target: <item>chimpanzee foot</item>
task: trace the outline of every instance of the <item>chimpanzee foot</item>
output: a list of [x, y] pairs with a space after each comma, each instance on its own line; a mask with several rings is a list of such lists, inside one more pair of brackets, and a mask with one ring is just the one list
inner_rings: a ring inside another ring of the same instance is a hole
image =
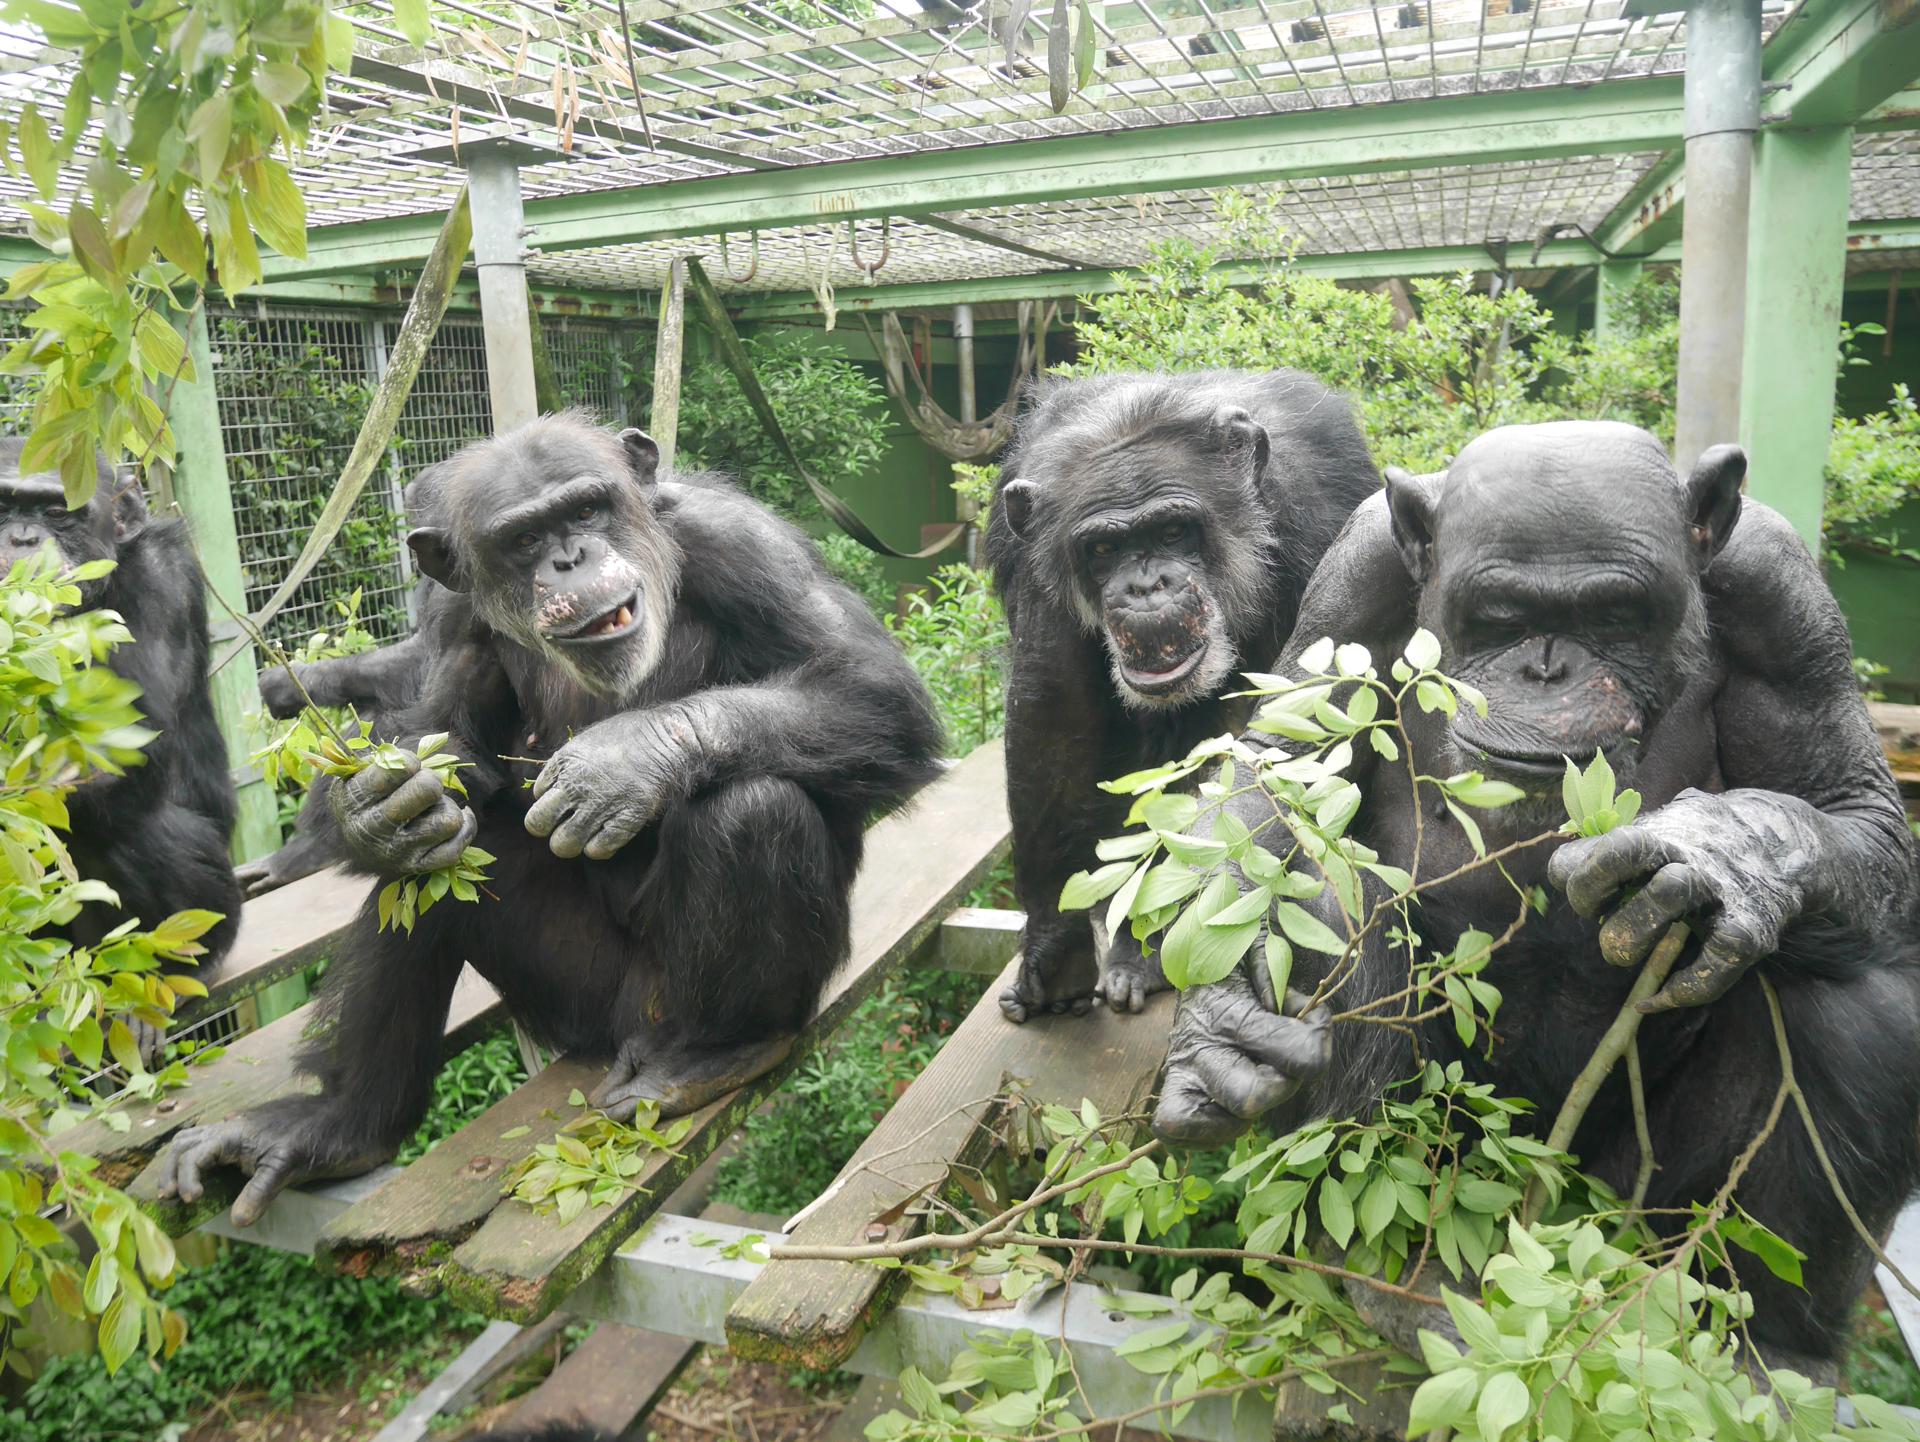
[[393, 1149], [373, 1150], [349, 1156], [337, 1142], [324, 1148], [316, 1143], [326, 1127], [323, 1115], [302, 1121], [267, 1110], [245, 1113], [214, 1124], [184, 1128], [175, 1138], [162, 1163], [158, 1194], [190, 1204], [198, 1202], [208, 1187], [204, 1173], [216, 1167], [234, 1167], [250, 1177], [230, 1209], [233, 1223], [243, 1227], [253, 1223], [282, 1189], [309, 1180], [357, 1175], [391, 1159]]
[[1144, 1009], [1149, 996], [1169, 988], [1158, 956], [1147, 957], [1130, 934], [1115, 939], [1105, 956], [1095, 994], [1108, 1008], [1116, 1012], [1137, 1013]]
[[656, 1101], [662, 1118], [685, 1115], [740, 1087], [776, 1066], [790, 1054], [795, 1038], [791, 1033], [725, 1047], [663, 1047], [652, 1035], [623, 1042], [608, 1073], [588, 1100], [618, 1122], [631, 1120], [640, 1101]]
[[1017, 1025], [1031, 1017], [1049, 1013], [1083, 1015], [1091, 1009], [1099, 985], [1098, 968], [1090, 951], [1078, 949], [1064, 955], [1057, 955], [1050, 961], [1037, 961], [1024, 954], [1014, 985], [1002, 992], [999, 1001], [1004, 1015]]

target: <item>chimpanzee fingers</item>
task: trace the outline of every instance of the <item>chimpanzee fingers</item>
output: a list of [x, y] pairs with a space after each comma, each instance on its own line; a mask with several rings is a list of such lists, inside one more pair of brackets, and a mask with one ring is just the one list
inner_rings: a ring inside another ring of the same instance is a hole
[[226, 1164], [245, 1166], [249, 1150], [244, 1132], [233, 1122], [186, 1128], [175, 1138], [163, 1162], [159, 1186], [159, 1195], [191, 1204], [198, 1201], [204, 1193], [203, 1169]]
[[1246, 1123], [1213, 1101], [1198, 1076], [1182, 1066], [1168, 1072], [1151, 1124], [1155, 1136], [1169, 1145], [1198, 1149], [1225, 1145], [1246, 1130]]
[[455, 865], [478, 832], [477, 817], [468, 807], [447, 808], [444, 818], [430, 817], [433, 835], [422, 839], [428, 841], [444, 834], [445, 839], [420, 854], [415, 869], [419, 871], [436, 871]]
[[345, 800], [349, 809], [362, 809], [392, 795], [422, 770], [418, 758], [403, 751], [394, 766], [368, 765], [345, 781]]
[[1666, 861], [1665, 842], [1644, 827], [1632, 826], [1601, 836], [1563, 844], [1549, 860], [1549, 880], [1564, 891], [1578, 914], [1590, 918], [1599, 917], [1622, 887], [1655, 870]]
[[378, 815], [391, 826], [398, 828], [429, 814], [437, 807], [447, 791], [440, 777], [431, 771], [421, 770], [408, 777], [377, 806]]
[[[1324, 1072], [1331, 1058], [1329, 1011], [1323, 1006], [1297, 1018], [1243, 1007], [1224, 1018], [1217, 1037], [1253, 1061], [1295, 1079]], [[1289, 1002], [1294, 1002], [1298, 994], [1289, 992]], [[1305, 998], [1298, 998], [1298, 1004], [1304, 1005]]]
[[1662, 867], [1642, 889], [1606, 917], [1598, 932], [1603, 956], [1616, 967], [1636, 967], [1643, 963], [1671, 924], [1685, 916], [1713, 903], [1715, 896], [1707, 880], [1693, 868], [1682, 863], [1670, 863]]
[[1301, 1081], [1228, 1046], [1221, 1045], [1198, 1048], [1186, 1062], [1214, 1103], [1242, 1121], [1251, 1122], [1285, 1101], [1298, 1090]]
[[1684, 969], [1674, 973], [1657, 994], [1639, 1005], [1640, 1012], [1649, 1014], [1710, 1004], [1722, 998], [1754, 963], [1775, 950], [1776, 937], [1762, 934], [1765, 928], [1723, 916], [1705, 941], [1698, 957]]
[[550, 764], [536, 783], [536, 800], [526, 813], [523, 824], [530, 834], [543, 837], [550, 836], [559, 825], [580, 803], [578, 796], [568, 791], [550, 789], [550, 783], [543, 787], [552, 769]]

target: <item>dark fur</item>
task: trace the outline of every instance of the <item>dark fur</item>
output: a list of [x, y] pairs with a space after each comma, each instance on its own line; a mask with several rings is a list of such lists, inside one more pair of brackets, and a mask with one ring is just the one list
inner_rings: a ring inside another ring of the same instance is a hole
[[[1024, 977], [1008, 1009], [1016, 1018], [1035, 1005], [1085, 1004], [1096, 974], [1088, 921], [1057, 909], [1062, 886], [1074, 872], [1095, 865], [1094, 843], [1119, 831], [1129, 802], [1098, 790], [1097, 782], [1172, 757], [1244, 720], [1241, 706], [1221, 700], [1239, 670], [1266, 665], [1287, 633], [1312, 568], [1354, 507], [1380, 484], [1347, 402], [1302, 373], [1210, 371], [1175, 375], [1119, 375], [1044, 384], [1004, 461], [986, 549], [1012, 632], [1006, 740], [1017, 893], [1027, 916]], [[1095, 508], [1120, 511], [1183, 492], [1205, 517], [1200, 555], [1191, 570], [1232, 647], [1220, 652], [1211, 685], [1176, 704], [1145, 704], [1118, 695], [1108, 643], [1095, 618], [1100, 598], [1065, 536], [1078, 519]], [[1019, 535], [1003, 498], [1016, 480], [1034, 486], [1031, 518]], [[1265, 464], [1255, 477], [1251, 430], [1264, 431]], [[1138, 961], [1132, 938], [1115, 938], [1115, 949]]]
[[[118, 892], [120, 909], [90, 902], [68, 929], [75, 941], [89, 945], [132, 916], [149, 928], [182, 909], [209, 909], [225, 918], [203, 936], [198, 978], [210, 979], [225, 958], [238, 927], [242, 901], [228, 854], [237, 805], [225, 741], [217, 727], [208, 681], [210, 642], [202, 575], [183, 520], [152, 520], [134, 482], [120, 484], [103, 461], [96, 495], [84, 511], [68, 513], [56, 499], [49, 510], [22, 496], [19, 464], [23, 441], [0, 439], [0, 573], [51, 537], [69, 563], [112, 557], [118, 564], [110, 575], [83, 588], [85, 607], [119, 612], [134, 638], [108, 658], [113, 671], [143, 688], [137, 705], [157, 737], [120, 778], [97, 773], [83, 781], [68, 798], [71, 855], [82, 877], [104, 881]], [[48, 475], [30, 478], [42, 496], [59, 481]]]
[[[197, 1165], [236, 1160], [259, 1177], [271, 1165], [281, 1181], [359, 1170], [394, 1151], [425, 1108], [449, 996], [464, 960], [497, 986], [516, 1017], [547, 1044], [587, 1058], [634, 1052], [669, 1076], [699, 1075], [708, 1060], [799, 1029], [849, 945], [849, 895], [867, 822], [935, 774], [939, 736], [928, 698], [892, 640], [855, 595], [830, 577], [804, 535], [717, 480], [655, 483], [651, 467], [631, 472], [620, 439], [566, 415], [470, 448], [448, 467], [445, 523], [415, 549], [451, 585], [421, 698], [398, 728], [405, 738], [450, 731], [478, 827], [476, 843], [494, 854], [488, 899], [440, 903], [408, 933], [378, 930], [373, 897], [341, 942], [324, 1002], [334, 1026], [300, 1056], [322, 1093], [282, 1102], [178, 1143], [182, 1193], [198, 1193]], [[615, 646], [589, 647], [595, 669], [578, 672], [531, 638], [541, 577], [585, 586], [595, 573], [576, 559], [556, 573], [491, 552], [481, 526], [582, 476], [596, 477], [606, 499], [592, 546], [612, 558], [675, 555], [680, 563], [639, 574], [636, 613], [666, 618], [659, 638], [638, 626]], [[560, 857], [527, 829], [528, 783], [556, 753], [575, 756], [609, 735], [635, 785], [667, 756], [681, 770], [659, 816], [607, 860]], [[627, 647], [659, 655], [652, 671], [637, 673], [618, 657]]]
[[[1468, 926], [1499, 935], [1517, 918], [1513, 885], [1546, 887], [1551, 900], [1487, 966], [1503, 997], [1490, 1051], [1464, 1049], [1444, 1015], [1421, 1030], [1421, 1049], [1537, 1104], [1543, 1131], [1620, 1007], [1669, 915], [1627, 924], [1676, 869], [1718, 876], [1714, 898], [1674, 905], [1693, 938], [1638, 1036], [1656, 1164], [1648, 1206], [1679, 1209], [1710, 1198], [1761, 1126], [1781, 1076], [1761, 976], [1777, 987], [1798, 1077], [1845, 1188], [1869, 1228], [1882, 1234], [1920, 1179], [1920, 949], [1915, 943], [1912, 845], [1893, 783], [1850, 672], [1847, 629], [1806, 548], [1776, 512], [1738, 495], [1745, 458], [1719, 447], [1681, 484], [1654, 438], [1626, 427], [1587, 423], [1499, 430], [1468, 447], [1447, 477], [1389, 476], [1389, 495], [1359, 510], [1316, 576], [1280, 670], [1323, 634], [1367, 645], [1383, 670], [1419, 623], [1442, 638], [1443, 669], [1484, 689], [1492, 717], [1403, 716], [1421, 769], [1443, 775], [1472, 766], [1522, 786], [1529, 799], [1481, 816], [1490, 848], [1550, 830], [1562, 817], [1556, 767], [1513, 764], [1512, 757], [1608, 754], [1622, 782], [1644, 794], [1640, 820], [1603, 838], [1537, 845], [1506, 860], [1511, 882], [1488, 868], [1424, 894], [1412, 920], [1428, 948], [1444, 952]], [[1181, 1142], [1215, 1143], [1304, 1083], [1272, 1122], [1367, 1113], [1383, 1087], [1414, 1071], [1407, 1044], [1383, 1027], [1317, 1025], [1248, 1010], [1250, 976], [1184, 996], [1156, 1130]], [[1757, 1295], [1753, 1334], [1771, 1359], [1830, 1381], [1872, 1261], [1833, 1196], [1791, 1105], [1734, 1195], [1741, 1206], [1807, 1254], [1804, 1290], [1780, 1282], [1748, 1256], [1739, 1280]], [[1411, 866], [1415, 839], [1405, 773], [1362, 749], [1351, 774], [1368, 796], [1349, 832], [1394, 864]], [[1573, 1143], [1585, 1166], [1626, 1194], [1640, 1161], [1622, 1067], [1616, 1069]], [[1430, 799], [1419, 860], [1424, 879], [1472, 860], [1462, 830]], [[1336, 1002], [1344, 1010], [1405, 985], [1405, 955], [1374, 946]], [[1661, 848], [1614, 892], [1593, 891], [1596, 860], [1651, 841]], [[1775, 938], [1736, 909], [1775, 892], [1792, 895]], [[1643, 589], [1621, 614], [1594, 607], [1594, 586], [1626, 578]], [[1531, 598], [1521, 612], [1475, 599], [1480, 586]], [[1300, 952], [1295, 986], [1313, 986], [1315, 957]], [[1787, 840], [1741, 838], [1755, 817]], [[1338, 908], [1325, 896], [1312, 904], [1331, 923]], [[1591, 896], [1583, 917], [1569, 897]]]

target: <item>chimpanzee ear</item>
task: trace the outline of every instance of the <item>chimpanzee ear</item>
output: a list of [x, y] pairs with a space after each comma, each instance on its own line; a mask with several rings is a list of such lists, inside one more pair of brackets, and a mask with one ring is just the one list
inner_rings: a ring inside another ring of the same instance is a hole
[[130, 470], [123, 473], [118, 471], [110, 472], [108, 479], [102, 481], [102, 485], [109, 488], [116, 541], [124, 542], [130, 540], [141, 534], [151, 522], [151, 515], [137, 475]]
[[1270, 447], [1268, 432], [1242, 407], [1230, 406], [1221, 408], [1215, 419], [1215, 433], [1222, 447], [1231, 458], [1242, 460], [1248, 466], [1249, 479], [1257, 486], [1265, 475]]
[[999, 493], [998, 502], [1014, 536], [1021, 539], [1027, 539], [1033, 510], [1038, 498], [1039, 488], [1035, 483], [1020, 478], [1004, 483]]
[[1424, 584], [1431, 575], [1434, 538], [1433, 522], [1438, 487], [1443, 477], [1417, 477], [1398, 467], [1388, 466], [1384, 472], [1393, 538], [1408, 571], [1417, 583]]
[[1685, 484], [1690, 539], [1700, 566], [1703, 570], [1727, 543], [1742, 510], [1741, 492], [1749, 463], [1741, 446], [1725, 443], [1708, 449], [1698, 460]]
[[406, 538], [418, 568], [423, 574], [451, 590], [464, 590], [465, 584], [459, 573], [455, 552], [448, 531], [438, 527], [420, 527], [411, 531]]
[[659, 450], [657, 443], [645, 432], [637, 428], [626, 428], [619, 435], [627, 456], [630, 469], [637, 483], [643, 488], [651, 487], [658, 480]]

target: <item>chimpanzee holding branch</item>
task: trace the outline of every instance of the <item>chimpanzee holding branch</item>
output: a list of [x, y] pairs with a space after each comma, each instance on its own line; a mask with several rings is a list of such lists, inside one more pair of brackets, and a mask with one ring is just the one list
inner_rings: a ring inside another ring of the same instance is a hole
[[[1777, 988], [1796, 1074], [1845, 1190], [1869, 1229], [1881, 1234], [1920, 1179], [1920, 966], [1915, 965], [1913, 839], [1850, 669], [1847, 628], [1806, 547], [1775, 511], [1741, 496], [1746, 457], [1731, 445], [1710, 449], [1683, 483], [1653, 436], [1626, 425], [1582, 422], [1502, 428], [1473, 441], [1443, 476], [1387, 472], [1387, 494], [1361, 508], [1321, 565], [1278, 670], [1323, 635], [1365, 644], [1383, 667], [1421, 626], [1441, 639], [1444, 671], [1484, 691], [1490, 714], [1402, 713], [1420, 770], [1440, 776], [1474, 769], [1522, 788], [1525, 799], [1482, 816], [1489, 849], [1557, 828], [1564, 763], [1600, 752], [1645, 801], [1637, 821], [1602, 836], [1538, 844], [1419, 896], [1412, 924], [1431, 951], [1446, 952], [1469, 926], [1498, 935], [1515, 917], [1515, 887], [1549, 886], [1556, 899], [1491, 959], [1484, 974], [1503, 994], [1489, 1055], [1463, 1049], [1446, 1018], [1422, 1028], [1421, 1048], [1554, 1114], [1667, 928], [1684, 921], [1692, 937], [1637, 1037], [1655, 1160], [1649, 1207], [1682, 1209], [1711, 1197], [1761, 1129], [1782, 1077], [1763, 976]], [[1262, 965], [1182, 997], [1155, 1127], [1168, 1140], [1213, 1145], [1261, 1117], [1282, 1128], [1314, 1115], [1367, 1115], [1384, 1087], [1414, 1072], [1411, 1048], [1387, 1029], [1278, 1014]], [[1804, 1291], [1752, 1265], [1739, 1278], [1757, 1297], [1752, 1333], [1769, 1361], [1831, 1380], [1870, 1261], [1791, 1106], [1734, 1193], [1737, 1204], [1806, 1253]], [[1393, 865], [1412, 866], [1417, 835], [1409, 775], [1363, 748], [1350, 775], [1368, 794], [1349, 832]], [[1626, 1193], [1640, 1158], [1625, 1082], [1618, 1067], [1573, 1142], [1584, 1167]], [[1426, 812], [1417, 879], [1433, 880], [1473, 861], [1469, 840], [1443, 808]], [[1337, 1001], [1346, 1010], [1405, 986], [1405, 957], [1373, 944]], [[1334, 924], [1338, 906], [1329, 893], [1314, 904]], [[1261, 803], [1249, 797], [1234, 808], [1251, 823]], [[1302, 953], [1295, 986], [1317, 984]]]
[[452, 987], [464, 959], [489, 979], [535, 1035], [568, 1051], [614, 1059], [592, 1100], [617, 1117], [653, 1098], [668, 1116], [692, 1110], [778, 1063], [849, 945], [849, 892], [872, 813], [898, 803], [935, 772], [939, 735], [928, 697], [891, 638], [853, 593], [831, 579], [803, 535], [722, 484], [658, 481], [656, 446], [640, 431], [610, 432], [561, 414], [468, 448], [447, 465], [437, 521], [408, 537], [422, 571], [446, 587], [457, 610], [402, 736], [448, 732], [467, 769], [464, 806], [429, 769], [365, 770], [330, 793], [354, 861], [384, 879], [448, 866], [473, 842], [497, 856], [478, 904], [440, 903], [409, 934], [380, 931], [372, 897], [345, 937], [327, 998], [335, 1024], [301, 1058], [323, 1087], [180, 1135], [166, 1161], [165, 1191], [193, 1201], [208, 1167], [231, 1163], [252, 1175], [232, 1211], [243, 1225], [288, 1183], [361, 1171], [391, 1156], [425, 1109]]
[[1354, 508], [1380, 484], [1348, 404], [1310, 376], [1284, 371], [1109, 376], [1046, 384], [1003, 463], [987, 548], [1012, 635], [1005, 736], [1016, 889], [1027, 917], [1020, 977], [1000, 1003], [1016, 1023], [1043, 1010], [1084, 1012], [1097, 996], [1116, 1010], [1138, 1011], [1165, 978], [1130, 934], [1114, 936], [1097, 965], [1088, 919], [1058, 907], [1064, 882], [1095, 863], [1095, 843], [1120, 830], [1129, 802], [1100, 791], [1097, 783], [1170, 757], [1245, 720], [1244, 705], [1223, 700], [1240, 668], [1266, 664], [1290, 630], [1298, 600], [1319, 558]]

